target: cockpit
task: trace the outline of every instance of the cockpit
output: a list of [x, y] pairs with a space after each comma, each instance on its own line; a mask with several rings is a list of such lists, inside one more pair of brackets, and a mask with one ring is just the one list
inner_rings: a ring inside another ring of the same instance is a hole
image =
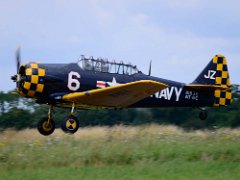
[[125, 64], [122, 62], [119, 63], [114, 61], [109, 61], [106, 59], [99, 58], [95, 59], [93, 57], [87, 58], [86, 57], [82, 55], [78, 62], [78, 64], [82, 69], [92, 71], [110, 73], [114, 73], [118, 74], [131, 75], [139, 72], [139, 71], [136, 66], [134, 66], [130, 64]]

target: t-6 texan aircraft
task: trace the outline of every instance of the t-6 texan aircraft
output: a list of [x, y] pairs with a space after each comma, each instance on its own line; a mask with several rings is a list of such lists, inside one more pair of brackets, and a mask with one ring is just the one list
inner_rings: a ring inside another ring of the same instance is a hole
[[[225, 106], [231, 104], [232, 100], [231, 86], [228, 71], [226, 58], [221, 55], [216, 55], [209, 63], [196, 79], [191, 83], [184, 83], [172, 81], [156, 77], [150, 76], [151, 66], [147, 75], [138, 70], [136, 66], [129, 64], [113, 62], [101, 59], [87, 58], [82, 56], [77, 63], [63, 64], [48, 64], [33, 62], [25, 63], [20, 66], [20, 52], [18, 48], [16, 55], [17, 67], [17, 74], [12, 76], [12, 80], [17, 83], [17, 90], [20, 95], [27, 98], [32, 98], [36, 100], [36, 103], [49, 105], [49, 109], [48, 116], [42, 119], [38, 123], [38, 129], [41, 134], [46, 136], [52, 134], [55, 129], [55, 124], [52, 115], [52, 111], [53, 107], [71, 108], [70, 114], [66, 119], [62, 121], [62, 128], [64, 132], [73, 134], [79, 129], [79, 121], [74, 115], [76, 109], [111, 109], [134, 108], [180, 107], [200, 107]], [[199, 116], [202, 120], [207, 118], [207, 113], [205, 109], [201, 109]]]

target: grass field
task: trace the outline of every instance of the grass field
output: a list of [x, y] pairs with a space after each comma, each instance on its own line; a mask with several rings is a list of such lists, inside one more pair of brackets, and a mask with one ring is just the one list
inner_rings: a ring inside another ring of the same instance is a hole
[[67, 135], [58, 130], [51, 137], [44, 137], [38, 134], [37, 130], [33, 129], [28, 129], [18, 132], [10, 129], [0, 133], [0, 179], [105, 179], [202, 179], [240, 179], [240, 130], [221, 129], [213, 131], [199, 131], [187, 132], [172, 126], [168, 126], [148, 125], [150, 126], [132, 127], [119, 126], [110, 128], [104, 127], [87, 128], [81, 129], [74, 135]]

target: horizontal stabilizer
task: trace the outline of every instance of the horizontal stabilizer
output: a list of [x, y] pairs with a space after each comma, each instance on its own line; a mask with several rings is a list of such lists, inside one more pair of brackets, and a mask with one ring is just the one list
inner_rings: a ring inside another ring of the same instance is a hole
[[222, 90], [231, 90], [231, 88], [224, 86], [216, 85], [212, 85], [196, 84], [188, 84], [184, 86], [186, 87], [184, 88], [191, 90], [203, 91], [207, 91]]

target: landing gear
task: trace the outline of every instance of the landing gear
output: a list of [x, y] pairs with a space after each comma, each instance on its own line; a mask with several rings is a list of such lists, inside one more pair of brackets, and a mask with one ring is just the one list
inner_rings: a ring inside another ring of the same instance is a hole
[[208, 111], [204, 108], [201, 108], [201, 110], [199, 114], [199, 118], [202, 120], [206, 120], [208, 115], [207, 112]]
[[75, 104], [73, 103], [72, 107], [71, 114], [68, 118], [63, 120], [61, 126], [62, 130], [66, 133], [74, 134], [78, 129], [79, 127], [79, 122], [78, 120], [74, 115]]
[[[52, 117], [52, 112], [53, 106], [49, 106], [49, 108], [48, 117], [43, 118], [39, 121], [37, 126], [38, 130], [42, 135], [47, 136], [53, 133], [55, 129], [55, 123]], [[73, 103], [71, 113], [71, 115], [67, 118], [62, 121], [61, 126], [62, 130], [66, 133], [74, 134], [78, 129], [79, 127], [79, 123], [78, 119], [74, 116], [75, 103]]]
[[52, 108], [52, 106], [49, 108], [48, 117], [42, 118], [38, 123], [38, 127], [37, 125], [38, 130], [40, 133], [41, 134], [45, 136], [47, 136], [53, 133], [55, 129], [55, 123], [52, 118], [52, 112], [51, 114]]

